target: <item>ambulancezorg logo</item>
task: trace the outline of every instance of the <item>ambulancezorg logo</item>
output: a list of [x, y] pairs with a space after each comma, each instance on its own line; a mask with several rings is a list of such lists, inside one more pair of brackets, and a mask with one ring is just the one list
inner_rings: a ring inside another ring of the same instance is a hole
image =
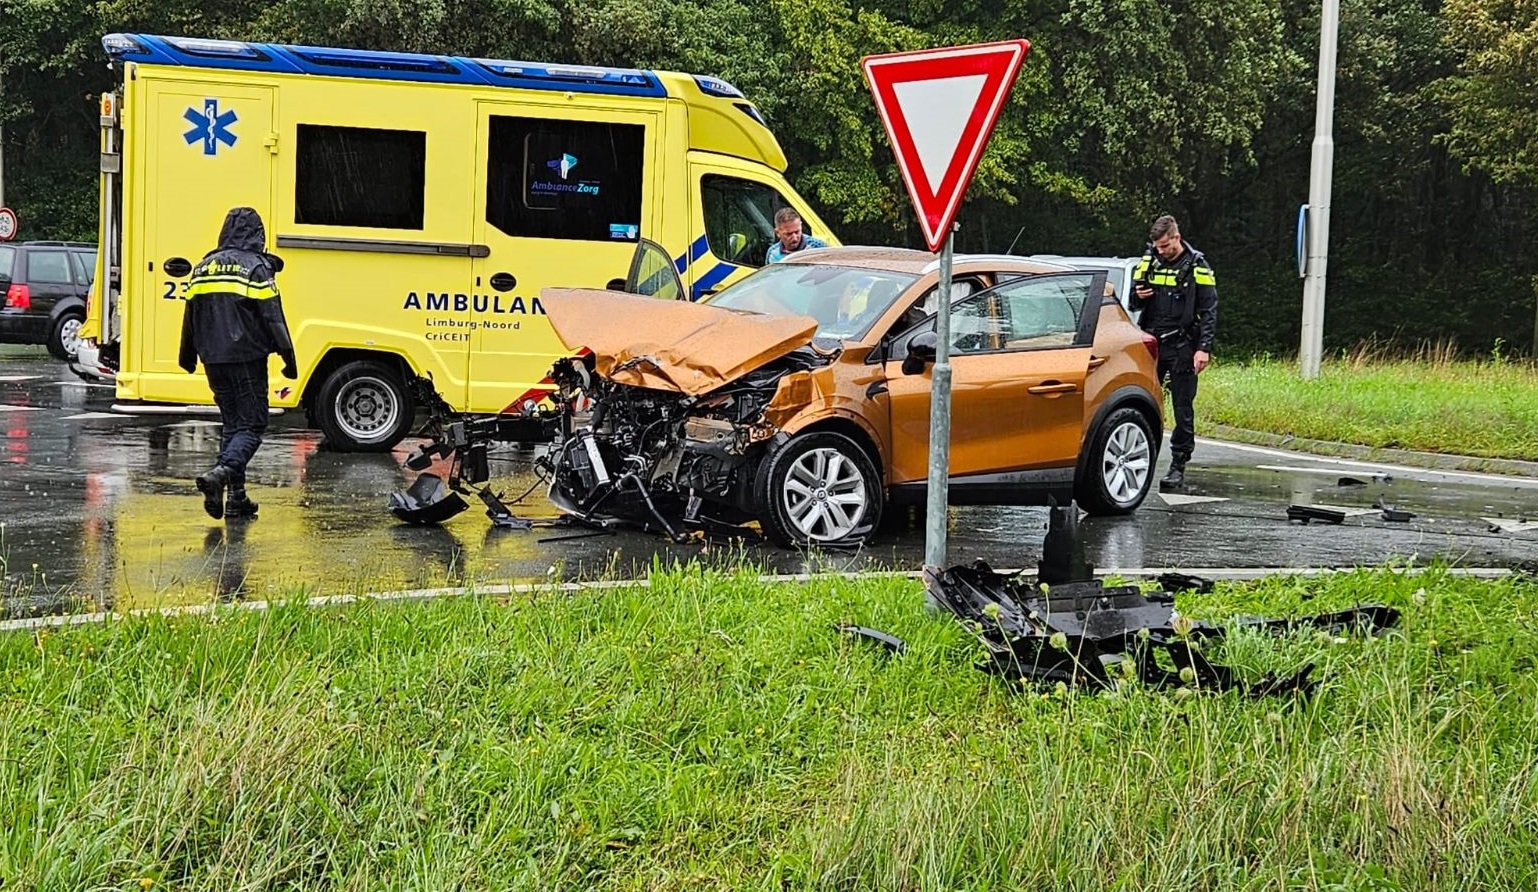
[[[530, 191], [551, 194], [572, 194], [597, 196], [600, 192], [600, 183], [595, 181], [559, 182], [544, 180], [535, 180], [529, 184]], [[558, 173], [562, 181], [568, 180], [570, 172], [578, 165], [578, 157], [564, 153], [560, 157], [547, 162], [547, 167]]]
[[570, 172], [578, 163], [578, 159], [574, 156], [564, 153], [558, 158], [547, 162], [547, 166], [551, 169], [557, 171], [563, 180], [567, 179]]

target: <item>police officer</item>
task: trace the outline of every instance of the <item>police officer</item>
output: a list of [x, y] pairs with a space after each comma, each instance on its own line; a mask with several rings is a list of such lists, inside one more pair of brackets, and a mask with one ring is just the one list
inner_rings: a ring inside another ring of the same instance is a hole
[[1208, 365], [1215, 335], [1217, 315], [1217, 295], [1214, 272], [1203, 254], [1182, 240], [1176, 218], [1164, 214], [1153, 223], [1149, 235], [1151, 244], [1135, 270], [1131, 308], [1142, 311], [1140, 326], [1159, 338], [1158, 378], [1169, 388], [1176, 422], [1171, 438], [1171, 465], [1160, 483], [1162, 489], [1182, 486], [1185, 469], [1194, 449], [1194, 401], [1199, 373]]
[[254, 518], [258, 507], [245, 493], [245, 468], [261, 444], [268, 420], [268, 355], [276, 353], [283, 361], [282, 375], [289, 380], [297, 377], [294, 349], [273, 276], [284, 266], [280, 258], [265, 252], [265, 227], [256, 209], [241, 206], [228, 212], [216, 249], [205, 256], [193, 270], [186, 290], [179, 365], [192, 374], [200, 358], [222, 420], [221, 448], [215, 467], [196, 478], [196, 486], [203, 493], [205, 510], [212, 518]]

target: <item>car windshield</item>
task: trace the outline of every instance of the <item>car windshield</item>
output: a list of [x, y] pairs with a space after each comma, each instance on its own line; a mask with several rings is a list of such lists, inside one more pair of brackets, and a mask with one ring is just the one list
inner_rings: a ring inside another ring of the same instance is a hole
[[859, 338], [918, 278], [909, 274], [836, 265], [782, 263], [768, 266], [715, 294], [705, 301], [714, 306], [781, 316], [809, 315], [818, 321], [817, 337], [833, 339]]

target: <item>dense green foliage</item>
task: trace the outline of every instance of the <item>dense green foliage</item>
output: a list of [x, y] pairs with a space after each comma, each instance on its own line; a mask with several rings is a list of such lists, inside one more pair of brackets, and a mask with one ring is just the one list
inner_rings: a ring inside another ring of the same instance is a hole
[[[916, 228], [857, 64], [867, 53], [1017, 36], [1032, 39], [1033, 50], [961, 215], [960, 250], [1124, 254], [1139, 251], [1151, 216], [1171, 210], [1220, 271], [1223, 346], [1289, 351], [1297, 342], [1302, 290], [1294, 269], [1295, 209], [1306, 199], [1314, 118], [1318, 6], [1298, 0], [1222, 0], [1175, 6], [1150, 0], [1002, 0], [587, 0], [276, 0], [99, 0], [4, 0], [0, 5], [0, 120], [6, 124], [7, 196], [32, 237], [90, 237], [94, 231], [95, 95], [112, 83], [98, 39], [115, 30], [672, 68], [718, 74], [734, 82], [761, 106], [788, 151], [795, 183], [837, 225], [844, 241], [917, 243]], [[1538, 162], [1533, 153], [1535, 3], [1520, 0], [1344, 0], [1341, 19], [1327, 341], [1339, 347], [1374, 334], [1452, 339], [1483, 352], [1499, 337], [1518, 350], [1532, 343], [1538, 246]]]
[[[1311, 700], [1149, 691], [1133, 684], [1106, 695], [1033, 693], [973, 669], [981, 649], [951, 620], [926, 615], [913, 580], [819, 578], [806, 585], [768, 585], [754, 577], [673, 570], [615, 589], [338, 608], [224, 609], [212, 617], [132, 618], [61, 632], [0, 634], [0, 875], [9, 889], [89, 889], [996, 890], [1395, 890], [1532, 889], [1538, 878], [1538, 721], [1533, 710], [1538, 584], [1518, 578], [1489, 582], [1434, 573], [1363, 572], [1321, 579], [1283, 578], [1181, 598], [1180, 608], [1203, 618], [1314, 613], [1379, 599], [1404, 610], [1402, 628], [1380, 639], [1235, 636], [1217, 654], [1250, 678], [1314, 662], [1324, 684]], [[902, 635], [910, 648], [900, 659], [832, 630], [850, 620]]]

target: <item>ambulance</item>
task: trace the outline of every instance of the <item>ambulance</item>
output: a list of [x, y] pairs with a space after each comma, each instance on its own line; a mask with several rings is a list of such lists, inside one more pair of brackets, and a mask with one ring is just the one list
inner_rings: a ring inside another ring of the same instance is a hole
[[549, 326], [538, 295], [546, 286], [622, 287], [640, 246], [653, 246], [678, 273], [684, 299], [700, 299], [764, 264], [778, 208], [795, 208], [808, 232], [837, 245], [825, 224], [785, 180], [786, 156], [756, 107], [729, 83], [715, 77], [671, 72], [113, 33], [102, 44], [121, 78], [116, 91], [101, 98], [100, 255], [78, 369], [110, 370], [120, 411], [148, 412], [213, 402], [204, 378], [176, 367], [185, 294], [191, 267], [213, 246], [229, 208], [253, 206], [267, 223], [268, 249], [286, 262], [277, 279], [298, 356], [298, 380], [280, 378], [276, 357], [270, 370], [271, 406], [301, 410], [334, 449], [387, 451], [408, 433], [425, 392], [461, 413], [494, 414], [526, 410], [555, 358], [568, 352]]

